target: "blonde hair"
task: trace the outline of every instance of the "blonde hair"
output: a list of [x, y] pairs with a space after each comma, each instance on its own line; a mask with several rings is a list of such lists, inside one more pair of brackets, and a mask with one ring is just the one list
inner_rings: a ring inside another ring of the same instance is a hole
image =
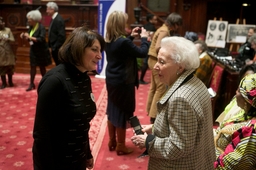
[[114, 41], [120, 37], [125, 35], [126, 34], [125, 29], [126, 24], [127, 16], [126, 17], [127, 14], [121, 11], [114, 11], [109, 15], [106, 27], [106, 37], [105, 41], [108, 42]]

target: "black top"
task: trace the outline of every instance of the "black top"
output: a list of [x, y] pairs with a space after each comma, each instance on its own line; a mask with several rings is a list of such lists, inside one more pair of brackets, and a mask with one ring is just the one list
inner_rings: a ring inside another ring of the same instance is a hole
[[253, 60], [255, 53], [254, 49], [251, 48], [251, 43], [247, 42], [245, 43], [240, 47], [239, 52], [240, 52], [236, 59], [237, 60], [240, 62], [243, 62], [241, 63], [245, 64], [245, 60], [250, 59], [248, 60]]
[[147, 57], [148, 50], [149, 46], [149, 42], [147, 42], [147, 38], [141, 38], [141, 47], [137, 47], [132, 41], [134, 37], [130, 37], [126, 38], [122, 37], [117, 39], [117, 40], [110, 43], [106, 43], [106, 54], [107, 58], [106, 77], [106, 83], [115, 84], [115, 85], [126, 84], [133, 84], [137, 86], [138, 86], [138, 76], [137, 59], [135, 58], [143, 58]]
[[65, 25], [64, 19], [62, 18], [60, 14], [56, 14], [58, 15], [51, 21], [50, 27], [49, 25], [48, 39], [48, 43], [50, 48], [54, 51], [58, 51], [58, 50], [62, 45], [65, 41], [66, 38]]
[[96, 106], [92, 92], [90, 77], [86, 73], [82, 73], [74, 66], [66, 64], [60, 64], [48, 72], [46, 74], [41, 81], [38, 88], [38, 97], [35, 120], [33, 135], [34, 140], [33, 153], [34, 169], [45, 169], [49, 170], [56, 169], [85, 169], [86, 164], [86, 160], [92, 158], [89, 142], [88, 133], [90, 127], [89, 123], [96, 114]]
[[[38, 28], [33, 34], [32, 37], [35, 37], [37, 41], [35, 41], [37, 42], [33, 41], [31, 46], [30, 44], [30, 65], [35, 66], [46, 66], [51, 64], [51, 59], [49, 51], [48, 46], [45, 39], [46, 33], [45, 28], [41, 23], [40, 25], [39, 23]], [[28, 35], [31, 32], [32, 28], [31, 26], [28, 31]]]
[[145, 30], [155, 32], [156, 30], [155, 26], [151, 23], [149, 21], [148, 23], [144, 25], [144, 29], [147, 29]]

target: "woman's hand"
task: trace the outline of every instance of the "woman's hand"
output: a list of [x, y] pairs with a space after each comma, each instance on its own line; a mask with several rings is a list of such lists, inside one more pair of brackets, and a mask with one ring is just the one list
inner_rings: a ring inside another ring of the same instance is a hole
[[142, 125], [142, 132], [144, 132], [148, 134], [152, 134], [152, 130], [153, 124], [149, 124], [151, 125]]
[[143, 37], [147, 38], [149, 35], [147, 31], [147, 30], [142, 27], [135, 27], [132, 31], [131, 36], [135, 37], [136, 36], [141, 35], [139, 36]]
[[134, 37], [138, 36], [140, 31], [140, 27], [134, 27], [136, 28], [132, 29], [131, 36]]
[[91, 169], [94, 167], [94, 159], [92, 158], [87, 160], [86, 161], [86, 168]]
[[134, 145], [140, 148], [141, 149], [145, 148], [146, 147], [145, 144], [147, 136], [147, 134], [145, 133], [142, 135], [136, 135], [131, 138], [132, 141]]
[[20, 38], [24, 38], [24, 33], [23, 31], [20, 35]]
[[25, 39], [29, 39], [30, 37], [28, 33], [24, 33], [24, 37]]
[[141, 32], [140, 36], [146, 38], [150, 37], [149, 36], [149, 34], [147, 30], [142, 27], [141, 28]]

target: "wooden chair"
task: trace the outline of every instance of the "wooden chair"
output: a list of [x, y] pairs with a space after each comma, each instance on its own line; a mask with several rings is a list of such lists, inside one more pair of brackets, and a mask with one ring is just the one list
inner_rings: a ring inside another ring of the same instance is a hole
[[223, 66], [219, 65], [220, 64], [215, 64], [211, 75], [209, 87], [213, 89], [214, 92], [216, 92], [216, 95], [215, 96], [211, 98], [212, 106], [212, 110], [213, 120], [215, 117], [214, 115], [215, 111], [215, 107], [216, 101], [218, 98], [220, 94], [219, 95], [220, 91], [220, 88], [222, 80], [222, 78], [224, 70]]

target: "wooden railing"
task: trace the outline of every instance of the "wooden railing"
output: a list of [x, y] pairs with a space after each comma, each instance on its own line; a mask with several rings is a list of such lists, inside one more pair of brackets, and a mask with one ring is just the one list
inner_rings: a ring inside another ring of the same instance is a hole
[[141, 3], [140, 2], [140, 6], [141, 8], [149, 13], [154, 15], [158, 17], [156, 18], [163, 23], [166, 22], [164, 20], [151, 10], [145, 6]]

